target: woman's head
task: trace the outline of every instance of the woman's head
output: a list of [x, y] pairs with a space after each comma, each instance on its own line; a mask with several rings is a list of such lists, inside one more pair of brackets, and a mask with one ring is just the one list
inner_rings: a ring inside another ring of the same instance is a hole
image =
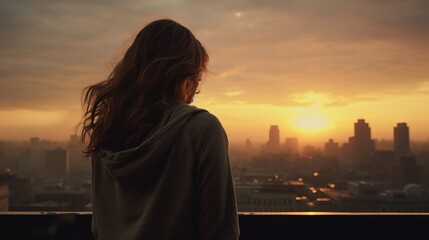
[[147, 25], [140, 31], [120, 62], [114, 68], [107, 80], [86, 88], [84, 92], [84, 103], [86, 110], [82, 120], [82, 138], [89, 137], [89, 141], [86, 153], [89, 154], [98, 150], [102, 147], [112, 144], [110, 139], [115, 138], [123, 143], [133, 144], [153, 126], [165, 109], [181, 103], [191, 103], [198, 87], [201, 77], [205, 73], [208, 60], [208, 56], [203, 46], [187, 28], [172, 20], [164, 19], [155, 21]]
[[[202, 73], [206, 71], [206, 67], [208, 60], [208, 56], [205, 50], [201, 44], [187, 28], [171, 20], [164, 19], [152, 22], [145, 27], [139, 32], [130, 48], [127, 51], [122, 61], [115, 68], [114, 73], [124, 73], [129, 72], [134, 78], [117, 79], [125, 84], [136, 85], [132, 86], [146, 92], [146, 97], [141, 100], [151, 103], [155, 101], [162, 101], [166, 103], [176, 103], [183, 100], [183, 95], [194, 95]], [[186, 81], [189, 92], [183, 93], [182, 88]]]

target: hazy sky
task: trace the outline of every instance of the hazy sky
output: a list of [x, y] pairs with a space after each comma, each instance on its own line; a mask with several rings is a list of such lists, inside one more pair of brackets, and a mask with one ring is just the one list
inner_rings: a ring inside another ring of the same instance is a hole
[[80, 94], [84, 87], [104, 79], [129, 45], [136, 33], [149, 22], [161, 18], [171, 18], [188, 27], [206, 47], [210, 56], [209, 73], [203, 85], [202, 93], [195, 98], [195, 105], [209, 110], [221, 120], [232, 142], [244, 142], [247, 137], [257, 142], [267, 141], [269, 125], [279, 125], [282, 142], [286, 137], [297, 137], [305, 141], [326, 141], [330, 136], [341, 143], [353, 134], [353, 123], [359, 118], [365, 118], [370, 124], [374, 138], [393, 138], [393, 128], [397, 122], [407, 122], [413, 139], [428, 140], [429, 134], [429, 1], [397, 0], [307, 0], [287, 1], [277, 0], [158, 1], [127, 0], [123, 1], [103, 0], [0, 0], [0, 140], [25, 139], [36, 135], [45, 139], [66, 139], [72, 132], [81, 115]]

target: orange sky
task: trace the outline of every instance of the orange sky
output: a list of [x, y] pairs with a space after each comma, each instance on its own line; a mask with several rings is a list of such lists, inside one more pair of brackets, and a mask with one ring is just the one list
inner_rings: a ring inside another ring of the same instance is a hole
[[195, 105], [209, 110], [219, 118], [226, 129], [231, 142], [243, 142], [247, 137], [256, 142], [267, 141], [269, 125], [279, 125], [282, 141], [287, 137], [297, 137], [302, 141], [326, 141], [329, 137], [343, 143], [353, 132], [353, 124], [359, 118], [365, 118], [371, 125], [373, 138], [392, 139], [393, 127], [399, 122], [408, 122], [412, 139], [427, 140], [429, 136], [429, 7], [429, 1], [375, 1], [371, 0], [349, 1], [327, 0], [273, 1], [133, 1], [57, 1], [40, 0], [0, 2], [0, 126], [0, 140], [26, 139], [36, 135], [45, 139], [67, 139], [81, 115], [80, 94], [85, 86], [104, 79], [130, 43], [137, 31], [151, 20], [168, 17], [190, 28], [206, 47], [210, 55], [209, 72], [201, 93], [195, 99]]

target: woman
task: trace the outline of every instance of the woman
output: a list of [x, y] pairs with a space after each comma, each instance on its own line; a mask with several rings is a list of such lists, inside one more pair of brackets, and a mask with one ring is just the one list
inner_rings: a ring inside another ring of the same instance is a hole
[[82, 140], [88, 142], [85, 154], [92, 157], [92, 188], [93, 216], [91, 228], [95, 239], [237, 239], [239, 234], [236, 204], [228, 156], [228, 144], [224, 130], [216, 117], [204, 110], [188, 105], [193, 99], [207, 66], [208, 56], [203, 46], [187, 28], [171, 20], [158, 20], [149, 24], [140, 31], [131, 46], [106, 80], [88, 87], [84, 91], [85, 112], [82, 122]]

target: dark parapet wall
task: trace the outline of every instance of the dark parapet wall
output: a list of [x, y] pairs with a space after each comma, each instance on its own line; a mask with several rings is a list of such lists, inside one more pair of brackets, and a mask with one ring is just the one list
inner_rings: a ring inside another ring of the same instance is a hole
[[[406, 236], [410, 239], [417, 237], [424, 239], [428, 238], [427, 227], [429, 220], [429, 214], [409, 214], [337, 213], [259, 214], [248, 214], [242, 213], [240, 217], [241, 239], [289, 239], [298, 237], [302, 239], [363, 239], [394, 239], [398, 236]], [[1, 239], [49, 239], [78, 240], [93, 239], [90, 231], [91, 213], [64, 213], [60, 214], [52, 213], [41, 214], [29, 213], [6, 213], [0, 213]]]

